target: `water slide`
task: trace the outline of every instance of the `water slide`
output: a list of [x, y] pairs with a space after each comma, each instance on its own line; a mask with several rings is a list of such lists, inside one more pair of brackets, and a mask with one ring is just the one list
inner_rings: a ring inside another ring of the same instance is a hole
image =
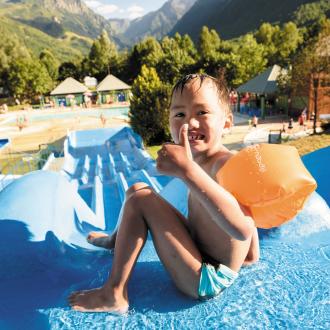
[[117, 222], [125, 190], [131, 184], [141, 180], [154, 185], [161, 195], [183, 213], [187, 214], [187, 189], [180, 180], [161, 176], [155, 171], [154, 162], [145, 154], [140, 139], [128, 129], [114, 131], [101, 131], [99, 140], [78, 134], [69, 136], [66, 145], [66, 162], [61, 173], [45, 171], [32, 172], [16, 180], [0, 192], [0, 229], [2, 236], [0, 243], [0, 329], [154, 329], [181, 329], [286, 328], [329, 328], [330, 260], [330, 214], [325, 186], [329, 186], [329, 171], [325, 161], [330, 155], [330, 148], [322, 149], [303, 158], [306, 165], [319, 181], [319, 190], [311, 196], [302, 212], [293, 220], [277, 229], [260, 231], [261, 239], [261, 261], [253, 267], [243, 269], [234, 285], [219, 297], [205, 302], [195, 302], [178, 292], [158, 259], [151, 240], [148, 240], [136, 266], [129, 285], [131, 309], [127, 317], [119, 317], [104, 313], [84, 314], [70, 310], [65, 299], [72, 290], [99, 287], [107, 277], [113, 258], [111, 254], [86, 243], [84, 235], [91, 230], [113, 230]]

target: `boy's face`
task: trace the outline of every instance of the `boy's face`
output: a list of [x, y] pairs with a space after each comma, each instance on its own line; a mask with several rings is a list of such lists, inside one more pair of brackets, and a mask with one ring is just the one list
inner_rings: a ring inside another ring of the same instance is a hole
[[217, 151], [221, 146], [221, 138], [226, 119], [230, 121], [230, 117], [226, 118], [226, 112], [224, 106], [220, 104], [217, 88], [213, 82], [209, 79], [204, 80], [201, 86], [199, 78], [195, 78], [184, 87], [182, 94], [180, 89], [174, 92], [171, 102], [170, 111], [170, 129], [173, 140], [177, 145], [179, 142], [179, 132], [183, 124], [188, 124], [188, 134], [191, 150], [194, 156], [200, 153], [211, 151]]

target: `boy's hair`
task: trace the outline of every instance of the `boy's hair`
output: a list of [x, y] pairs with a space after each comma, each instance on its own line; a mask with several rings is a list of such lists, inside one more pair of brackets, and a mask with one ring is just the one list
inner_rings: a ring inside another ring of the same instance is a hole
[[184, 76], [177, 81], [172, 90], [171, 97], [172, 100], [173, 95], [176, 91], [180, 91], [182, 95], [185, 86], [195, 79], [199, 79], [200, 83], [200, 88], [204, 81], [208, 79], [213, 83], [217, 90], [219, 96], [219, 100], [221, 104], [225, 107], [226, 115], [231, 113], [229, 92], [224, 76], [224, 71], [219, 69], [218, 77], [216, 78], [204, 73], [200, 73], [190, 74]]

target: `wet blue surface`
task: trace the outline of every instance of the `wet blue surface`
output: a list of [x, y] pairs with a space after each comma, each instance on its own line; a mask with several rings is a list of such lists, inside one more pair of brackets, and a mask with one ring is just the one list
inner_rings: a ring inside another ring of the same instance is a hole
[[[0, 192], [0, 258], [1, 262], [0, 275], [0, 329], [194, 329], [330, 329], [330, 213], [328, 205], [318, 193], [313, 193], [301, 213], [293, 220], [277, 229], [261, 232], [261, 259], [258, 264], [242, 270], [236, 282], [220, 296], [207, 302], [193, 301], [178, 292], [156, 255], [152, 242], [148, 240], [134, 271], [129, 285], [130, 301], [130, 313], [124, 317], [113, 316], [105, 313], [81, 313], [70, 310], [66, 302], [67, 295], [73, 290], [99, 287], [107, 277], [113, 258], [109, 253], [94, 249], [83, 240], [87, 232], [102, 223], [91, 210], [93, 198], [102, 196], [105, 209], [105, 226], [108, 231], [114, 228], [120, 209], [120, 183], [116, 178], [120, 170], [131, 170], [120, 177], [127, 182], [151, 177], [161, 185], [161, 195], [186, 214], [186, 187], [179, 181], [156, 177], [152, 163], [142, 157], [132, 165], [131, 159], [132, 149], [124, 141], [132, 139], [128, 130], [114, 133], [115, 138], [107, 144], [107, 150], [116, 160], [116, 173], [103, 173], [102, 190], [95, 196], [95, 177], [89, 172], [100, 173], [111, 160], [104, 153], [104, 148], [95, 148], [93, 155], [86, 145], [72, 149], [67, 145], [67, 157], [73, 157], [67, 164], [65, 175], [42, 171], [31, 173], [16, 181]], [[133, 140], [132, 144], [140, 149], [139, 142]], [[92, 156], [93, 161], [86, 161], [86, 155]], [[142, 168], [149, 176], [141, 175]], [[128, 162], [119, 153], [118, 146]]]
[[0, 150], [4, 148], [9, 145], [9, 139], [5, 138], [4, 139], [0, 139]]

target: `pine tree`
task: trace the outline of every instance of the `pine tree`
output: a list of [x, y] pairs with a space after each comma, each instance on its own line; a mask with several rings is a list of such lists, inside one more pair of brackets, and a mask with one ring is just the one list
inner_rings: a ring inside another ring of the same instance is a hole
[[132, 88], [133, 98], [131, 99], [130, 114], [130, 119], [133, 130], [141, 136], [146, 144], [159, 144], [169, 139], [168, 117], [169, 115], [168, 104], [170, 88], [160, 80], [156, 70], [143, 65], [140, 73], [134, 81]]

